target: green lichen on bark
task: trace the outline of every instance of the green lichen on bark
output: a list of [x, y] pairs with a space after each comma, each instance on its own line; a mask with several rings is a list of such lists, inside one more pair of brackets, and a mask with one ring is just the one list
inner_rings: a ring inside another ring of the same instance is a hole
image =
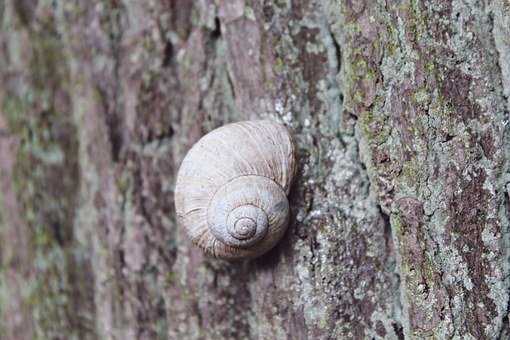
[[[506, 126], [509, 86], [508, 6], [501, 0], [487, 4], [471, 1], [342, 1], [332, 0], [280, 1], [82, 1], [2, 1], [2, 25], [10, 29], [0, 33], [4, 57], [0, 62], [2, 113], [10, 127], [6, 140], [0, 126], [0, 147], [16, 146], [8, 156], [13, 165], [0, 157], [1, 169], [12, 178], [22, 219], [21, 230], [28, 241], [22, 270], [33, 283], [22, 299], [29, 309], [0, 302], [0, 313], [20, 307], [22, 319], [34, 327], [34, 337], [161, 338], [209, 339], [261, 338], [318, 339], [335, 337], [352, 339], [455, 338], [504, 338], [508, 331], [508, 214], [505, 195], [510, 154]], [[299, 150], [300, 173], [291, 195], [292, 223], [282, 242], [266, 256], [252, 262], [232, 264], [204, 257], [191, 245], [175, 221], [172, 196], [175, 173], [186, 150], [203, 134], [227, 122], [262, 118], [277, 119], [293, 130]], [[13, 246], [3, 247], [1, 276], [13, 273]], [[18, 292], [12, 280], [0, 286], [3, 295]], [[13, 236], [9, 221], [0, 224], [2, 239]]]
[[[31, 25], [19, 9], [6, 23], [13, 34], [26, 37], [26, 45], [14, 46], [7, 58], [28, 55], [27, 69], [22, 71], [11, 65], [14, 72], [25, 80], [22, 86], [4, 79], [7, 85], [3, 94], [2, 111], [7, 122], [8, 133], [16, 138], [18, 146], [11, 178], [17, 199], [18, 213], [23, 218], [24, 231], [29, 237], [30, 268], [24, 268], [31, 272], [30, 281], [24, 283], [22, 295], [27, 308], [31, 311], [35, 324], [33, 338], [42, 339], [67, 333], [70, 338], [83, 338], [94, 333], [92, 325], [92, 307], [88, 301], [90, 292], [87, 277], [88, 263], [80, 247], [73, 239], [74, 210], [77, 203], [79, 179], [79, 171], [76, 157], [78, 141], [69, 110], [65, 61], [60, 41], [49, 21]], [[15, 253], [17, 245], [11, 244]], [[16, 21], [17, 17], [24, 20]], [[10, 244], [6, 238], [5, 244]], [[14, 287], [4, 287], [8, 290]]]
[[[500, 76], [493, 55], [486, 52], [494, 49], [487, 11], [481, 4], [470, 6], [460, 2], [427, 4], [411, 1], [384, 7], [375, 2], [360, 12], [350, 7], [348, 12], [360, 28], [349, 35], [348, 43], [354, 44], [348, 63], [353, 66], [347, 91], [354, 92], [352, 106], [360, 115], [360, 131], [363, 144], [363, 153], [375, 192], [383, 209], [391, 214], [392, 227], [398, 250], [407, 335], [411, 337], [454, 337], [495, 338], [500, 331], [507, 307], [506, 254], [507, 214], [498, 214], [506, 203], [504, 181], [508, 171], [504, 153], [496, 151], [495, 144], [504, 149], [508, 147], [505, 137], [505, 108]], [[484, 306], [488, 318], [481, 320], [476, 306]], [[368, 64], [376, 76], [366, 77]], [[466, 307], [474, 313], [466, 313]]]
[[[0, 247], [0, 315], [4, 315], [6, 312], [6, 306], [8, 299], [8, 294], [4, 294], [8, 291], [7, 284], [4, 279], [6, 273], [5, 264], [5, 252]], [[5, 224], [2, 210], [0, 208], [0, 239], [5, 239], [5, 234], [6, 226]], [[7, 325], [5, 325], [5, 322], [0, 322], [0, 337], [7, 337]], [[0, 207], [4, 207], [5, 204], [2, 192], [0, 192]]]

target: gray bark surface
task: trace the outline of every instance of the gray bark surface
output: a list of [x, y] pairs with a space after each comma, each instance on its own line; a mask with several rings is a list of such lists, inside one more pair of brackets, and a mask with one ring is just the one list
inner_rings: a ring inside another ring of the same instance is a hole
[[[200, 0], [98, 1], [0, 0], [0, 339], [510, 339], [509, 223], [510, 143], [510, 3], [506, 0], [400, 0], [306, 0], [302, 1]], [[205, 257], [189, 241], [174, 219], [173, 191], [177, 169], [188, 148], [207, 132], [229, 122], [263, 118], [276, 119], [292, 129], [299, 148], [299, 174], [291, 193], [291, 224], [283, 240], [271, 251], [257, 260], [231, 263]]]

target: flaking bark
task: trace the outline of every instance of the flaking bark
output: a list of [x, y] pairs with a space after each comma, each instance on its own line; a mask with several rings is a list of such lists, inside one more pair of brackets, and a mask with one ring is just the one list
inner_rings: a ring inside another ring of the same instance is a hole
[[[0, 0], [0, 270], [0, 337], [8, 339], [80, 338], [85, 339], [505, 339], [509, 337], [509, 215], [508, 211], [510, 76], [510, 6], [509, 1], [389, 1], [345, 0], [270, 1], [228, 0], [78, 1]], [[251, 262], [229, 263], [206, 258], [187, 239], [175, 221], [173, 194], [176, 171], [187, 149], [205, 133], [227, 122], [268, 117], [283, 122], [294, 131], [299, 150], [299, 175], [291, 194], [292, 222], [284, 238], [271, 253]]]

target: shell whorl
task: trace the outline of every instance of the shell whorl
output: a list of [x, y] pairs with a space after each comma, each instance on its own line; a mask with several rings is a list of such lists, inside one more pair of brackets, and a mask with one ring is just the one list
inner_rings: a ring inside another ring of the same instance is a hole
[[227, 259], [251, 258], [261, 255], [273, 247], [283, 235], [287, 227], [289, 214], [289, 206], [287, 197], [295, 172], [295, 150], [292, 138], [284, 126], [271, 121], [264, 120], [235, 123], [223, 126], [202, 137], [189, 151], [182, 163], [178, 174], [175, 195], [176, 210], [179, 222], [185, 229], [192, 241], [210, 255]]

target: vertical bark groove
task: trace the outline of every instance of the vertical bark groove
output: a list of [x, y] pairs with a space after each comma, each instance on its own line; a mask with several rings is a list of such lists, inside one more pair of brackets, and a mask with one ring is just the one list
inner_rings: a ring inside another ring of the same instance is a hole
[[[167, 1], [26, 1], [0, 0], [0, 188], [0, 337], [8, 339], [84, 338], [89, 339], [369, 339], [443, 339], [447, 338], [506, 339], [509, 335], [509, 215], [508, 208], [510, 144], [508, 135], [510, 103], [510, 8], [506, 1], [397, 1], [338, 0], [272, 1], [233, 0]], [[291, 193], [292, 222], [284, 238], [272, 252], [252, 262], [229, 263], [207, 258], [191, 245], [174, 219], [173, 192], [176, 171], [188, 148], [206, 132], [231, 121], [264, 118], [279, 120], [293, 131], [299, 150], [299, 175]]]

